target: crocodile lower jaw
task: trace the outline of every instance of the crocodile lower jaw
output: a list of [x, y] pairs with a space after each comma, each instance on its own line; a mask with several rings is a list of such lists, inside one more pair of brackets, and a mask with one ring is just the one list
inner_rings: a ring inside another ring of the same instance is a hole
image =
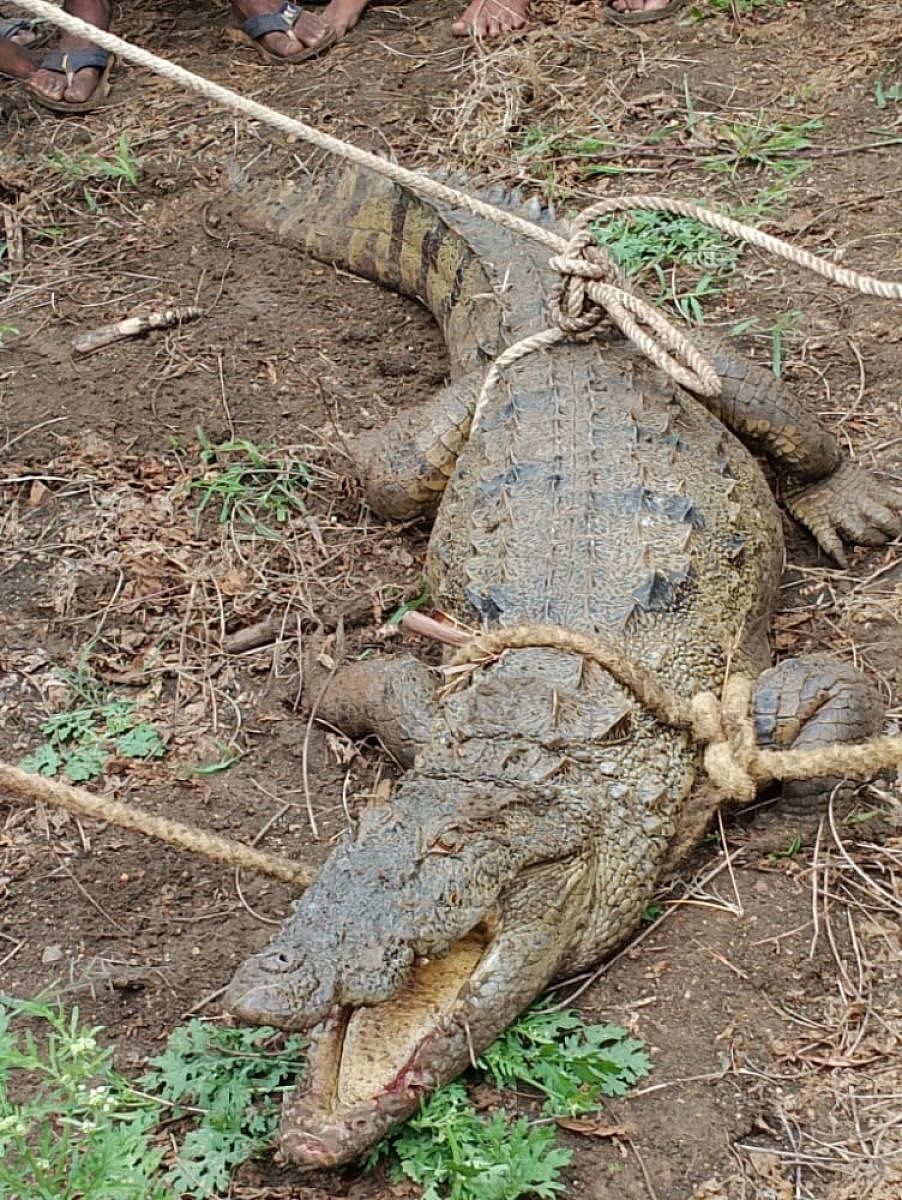
[[419, 963], [402, 990], [385, 1003], [370, 1007], [337, 1009], [311, 1033], [309, 1068], [303, 1085], [286, 1101], [281, 1128], [281, 1150], [285, 1157], [308, 1170], [352, 1161], [382, 1137], [393, 1124], [416, 1111], [423, 1097], [464, 1068], [475, 1053], [469, 1042], [467, 1019], [469, 983], [486, 951], [485, 939], [473, 933], [455, 943], [444, 957]]

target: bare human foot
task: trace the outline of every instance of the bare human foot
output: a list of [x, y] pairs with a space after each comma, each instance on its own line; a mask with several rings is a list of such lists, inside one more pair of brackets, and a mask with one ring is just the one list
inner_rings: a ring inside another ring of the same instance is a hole
[[0, 40], [11, 42], [25, 49], [41, 44], [46, 38], [45, 30], [46, 26], [40, 21], [22, 17], [24, 18], [0, 18]]
[[233, 0], [233, 17], [251, 38], [259, 43], [268, 56], [289, 62], [309, 56], [308, 52], [324, 44], [332, 45], [358, 22], [370, 0], [333, 0], [325, 6], [320, 14], [311, 13], [290, 2], [274, 7], [273, 0]]
[[473, 36], [479, 38], [493, 38], [505, 33], [521, 28], [527, 23], [529, 10], [529, 0], [472, 0], [460, 18], [452, 24], [452, 32], [457, 36]]
[[[66, 71], [39, 67], [29, 79], [28, 86], [51, 101], [75, 104], [83, 104], [91, 98], [101, 78], [102, 68], [91, 65], [81, 68], [70, 76]], [[108, 29], [110, 17], [110, 0], [65, 0], [63, 7], [65, 11], [102, 29]], [[76, 50], [93, 50], [90, 41], [64, 33], [59, 41], [59, 51], [63, 54]]]
[[0, 75], [17, 80], [26, 80], [30, 78], [35, 69], [32, 61], [21, 48], [20, 44], [14, 38], [0, 38]]

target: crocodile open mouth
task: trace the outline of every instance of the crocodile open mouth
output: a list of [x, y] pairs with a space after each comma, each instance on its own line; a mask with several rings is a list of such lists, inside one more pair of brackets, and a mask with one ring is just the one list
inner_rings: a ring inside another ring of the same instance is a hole
[[339, 1006], [312, 1032], [309, 1066], [304, 1082], [287, 1103], [282, 1122], [281, 1149], [286, 1156], [303, 1167], [321, 1167], [351, 1160], [381, 1137], [397, 1121], [412, 1114], [430, 1091], [462, 1070], [478, 1050], [471, 1042], [467, 1021], [470, 987], [490, 947], [490, 934], [482, 926], [455, 942], [444, 956], [417, 962], [402, 988], [389, 999], [375, 1006]]
[[376, 1006], [345, 1009], [342, 1014], [344, 1029], [341, 1057], [335, 1081], [335, 1108], [352, 1107], [402, 1085], [406, 1069], [425, 1039], [434, 1033], [442, 1020], [453, 1015], [462, 989], [469, 981], [484, 954], [486, 939], [480, 930], [453, 943], [446, 956], [417, 962], [401, 990], [389, 1000]]

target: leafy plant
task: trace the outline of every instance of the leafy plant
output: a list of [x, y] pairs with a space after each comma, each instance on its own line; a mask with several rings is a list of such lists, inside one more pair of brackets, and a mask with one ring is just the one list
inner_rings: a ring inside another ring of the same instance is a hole
[[702, 20], [723, 13], [730, 13], [736, 16], [746, 16], [784, 7], [785, 0], [702, 0], [702, 2], [693, 6], [690, 10], [690, 16], [696, 20]]
[[650, 1070], [650, 1061], [640, 1042], [629, 1038], [622, 1028], [608, 1024], [587, 1026], [578, 1013], [571, 1011], [557, 1011], [539, 1007], [531, 1010], [505, 1031], [483, 1055], [478, 1064], [498, 1088], [511, 1088], [525, 1083], [546, 1096], [542, 1111], [551, 1116], [572, 1116], [595, 1110], [601, 1097], [619, 1096]]
[[470, 1102], [464, 1085], [457, 1081], [436, 1092], [399, 1132], [378, 1147], [369, 1161], [391, 1153], [390, 1173], [395, 1180], [405, 1176], [423, 1187], [423, 1200], [512, 1200], [528, 1194], [549, 1200], [564, 1189], [558, 1175], [572, 1157], [570, 1150], [555, 1146], [555, 1131], [551, 1125], [532, 1125], [522, 1117], [510, 1122], [502, 1110], [487, 1119], [480, 1118]]
[[103, 179], [122, 180], [135, 187], [139, 180], [141, 168], [141, 160], [134, 155], [127, 132], [122, 132], [118, 139], [112, 157], [107, 158], [97, 154], [83, 153], [72, 155], [57, 150], [47, 160], [48, 164], [72, 182], [82, 182], [88, 179]]
[[[626, 272], [641, 281], [650, 274], [659, 284], [657, 301], [672, 299], [678, 310], [688, 320], [702, 321], [703, 317], [702, 301], [723, 294], [727, 279], [737, 265], [742, 249], [723, 235], [696, 220], [653, 211], [638, 211], [629, 215], [592, 226], [597, 241], [607, 249]], [[678, 272], [686, 269], [701, 272], [693, 282], [678, 280]]]
[[[236, 1167], [271, 1144], [277, 1127], [281, 1098], [302, 1068], [303, 1041], [268, 1029], [221, 1028], [194, 1019], [171, 1034], [164, 1052], [148, 1061], [149, 1070], [133, 1085], [113, 1068], [111, 1050], [100, 1043], [100, 1027], [82, 1027], [77, 1007], [69, 1013], [40, 999], [31, 1001], [0, 998], [0, 1195], [22, 1200], [203, 1200], [227, 1193]], [[615, 1026], [586, 1026], [576, 1013], [537, 1008], [524, 1015], [485, 1054], [478, 1065], [495, 1087], [533, 1086], [544, 1098], [545, 1120], [510, 1119], [502, 1108], [486, 1118], [477, 1114], [460, 1080], [434, 1093], [415, 1117], [372, 1152], [370, 1162], [387, 1157], [391, 1175], [420, 1183], [426, 1200], [514, 1200], [526, 1194], [549, 1200], [564, 1189], [559, 1174], [572, 1158], [569, 1150], [556, 1145], [552, 1117], [592, 1112], [602, 1096], [619, 1095], [650, 1068], [641, 1045]], [[37, 1027], [14, 1032], [12, 1022], [24, 1018]], [[171, 1153], [174, 1125], [177, 1150]]]
[[172, 1103], [174, 1116], [201, 1111], [199, 1120], [185, 1135], [175, 1162], [166, 1177], [169, 1195], [206, 1196], [227, 1190], [234, 1168], [271, 1144], [276, 1132], [282, 1095], [292, 1087], [302, 1067], [303, 1040], [296, 1036], [289, 1037], [276, 1055], [265, 1051], [278, 1036], [272, 1028], [220, 1028], [194, 1019], [171, 1034], [164, 1054], [148, 1060], [151, 1070], [139, 1082], [150, 1093]]
[[[270, 1028], [232, 1029], [207, 1026], [196, 1020], [174, 1031], [163, 1054], [150, 1060], [151, 1070], [136, 1088], [113, 1069], [111, 1049], [99, 1045], [100, 1027], [82, 1027], [77, 1007], [69, 1013], [42, 1001], [5, 1000], [0, 1001], [0, 1195], [23, 1200], [167, 1200], [177, 1196], [200, 1199], [226, 1192], [233, 1169], [272, 1142], [278, 1120], [280, 1098], [301, 1067], [302, 1042], [296, 1036], [284, 1040]], [[173, 1165], [166, 1170], [159, 1125], [184, 1116], [190, 1124]], [[39, 1022], [40, 1039], [30, 1029], [14, 1034], [10, 1024], [17, 1016]], [[12, 1086], [28, 1100], [12, 1100]]]
[[891, 104], [902, 103], [902, 61], [893, 63], [883, 71], [876, 81], [874, 91], [874, 103], [880, 110], [884, 110]]
[[23, 770], [52, 777], [62, 772], [73, 782], [86, 782], [101, 776], [112, 752], [124, 758], [145, 759], [163, 757], [166, 748], [157, 729], [137, 716], [134, 702], [126, 698], [113, 698], [99, 682], [82, 672], [64, 675], [83, 704], [51, 716], [39, 727], [46, 741], [19, 762]]
[[411, 611], [417, 611], [429, 605], [431, 601], [431, 592], [428, 581], [423, 580], [420, 593], [410, 600], [404, 602], [397, 607], [388, 618], [386, 624], [391, 625], [399, 625], [407, 613]]
[[[0, 1195], [28, 1200], [163, 1200], [169, 1195], [158, 1174], [163, 1152], [151, 1143], [151, 1134], [161, 1114], [157, 1105], [131, 1088], [112, 1068], [112, 1051], [98, 1044], [99, 1028], [81, 1027], [77, 1007], [68, 1014], [40, 1001], [6, 1000], [0, 1001]], [[10, 1026], [13, 1017], [27, 1017], [42, 1023], [42, 1042], [29, 1030], [17, 1035]], [[26, 1100], [12, 1099], [11, 1084], [20, 1095], [27, 1085]]]
[[823, 128], [823, 122], [816, 118], [793, 124], [789, 122], [773, 120], [762, 109], [752, 119], [711, 126], [709, 130], [722, 148], [702, 159], [705, 169], [734, 175], [744, 167], [757, 171], [770, 170], [789, 180], [809, 169], [810, 163], [795, 157], [799, 152], [813, 145], [809, 135]]
[[265, 537], [275, 539], [282, 536], [260, 520], [261, 515], [284, 526], [292, 515], [307, 513], [303, 495], [310, 488], [311, 476], [308, 466], [290, 457], [280, 457], [269, 451], [264, 451], [248, 440], [240, 439], [213, 445], [202, 429], [198, 428], [197, 433], [204, 472], [202, 477], [190, 480], [189, 489], [200, 493], [202, 498], [197, 512], [198, 520], [210, 503], [218, 503], [218, 520], [220, 524], [244, 523]]
[[785, 850], [772, 852], [767, 855], [769, 861], [774, 862], [784, 859], [791, 859], [797, 856], [802, 847], [803, 843], [801, 837], [796, 834], [790, 841]]
[[[522, 1117], [510, 1121], [503, 1109], [486, 1118], [479, 1116], [467, 1097], [465, 1086], [458, 1080], [428, 1098], [420, 1113], [373, 1151], [371, 1162], [388, 1154], [393, 1177], [406, 1176], [424, 1187], [424, 1200], [449, 1197], [453, 1200], [514, 1200], [523, 1195], [550, 1197], [563, 1190], [560, 1173], [570, 1160], [570, 1151], [556, 1146], [553, 1127], [545, 1122], [532, 1124]], [[622, 1029], [609, 1025], [587, 1026], [575, 1012], [556, 1012], [539, 1006], [526, 1013], [495, 1041], [476, 1064], [492, 1084], [498, 1088], [532, 1087], [544, 1097], [543, 1110], [547, 1117], [568, 1116], [595, 1111], [602, 1096], [621, 1095], [637, 1079], [648, 1073], [650, 1063], [639, 1042], [628, 1038]]]

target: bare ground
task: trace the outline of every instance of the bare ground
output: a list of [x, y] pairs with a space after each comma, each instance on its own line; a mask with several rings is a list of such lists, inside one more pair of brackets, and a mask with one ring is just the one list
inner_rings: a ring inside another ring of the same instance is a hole
[[[222, 219], [224, 168], [231, 160], [282, 176], [303, 169], [307, 153], [120, 64], [110, 106], [84, 120], [59, 121], [2, 91], [0, 186], [12, 274], [0, 304], [0, 326], [15, 326], [1, 353], [0, 755], [14, 762], [40, 741], [39, 722], [72, 701], [58, 671], [82, 666], [135, 699], [168, 737], [168, 757], [148, 767], [114, 759], [105, 783], [160, 811], [318, 864], [347, 818], [392, 770], [374, 745], [353, 746], [298, 711], [297, 646], [312, 622], [346, 620], [354, 646], [384, 647], [383, 618], [417, 590], [424, 531], [381, 526], [363, 507], [340, 446], [348, 434], [427, 394], [445, 377], [443, 346], [428, 317], [413, 304], [245, 233]], [[808, 167], [768, 227], [879, 275], [900, 274], [899, 104], [875, 105], [875, 85], [899, 60], [898, 8], [893, 2], [790, 4], [749, 17], [670, 22], [634, 34], [601, 23], [597, 5], [542, 8], [543, 23], [511, 46], [486, 54], [451, 39], [446, 5], [419, 0], [401, 9], [376, 9], [330, 56], [289, 72], [264, 66], [220, 37], [225, 6], [159, 4], [117, 14], [117, 30], [186, 66], [413, 166], [450, 161], [486, 178], [531, 183], [566, 206], [609, 191], [654, 190], [748, 204], [776, 175], [748, 161], [712, 175], [700, 161], [733, 145], [724, 128], [753, 124], [759, 110], [788, 123], [820, 119]], [[653, 1047], [653, 1077], [584, 1132], [561, 1134], [576, 1151], [567, 1194], [584, 1197], [893, 1199], [902, 1189], [899, 1094], [898, 791], [886, 783], [862, 792], [849, 820], [790, 858], [769, 855], [791, 836], [767, 808], [725, 827], [730, 870], [717, 842], [705, 844], [685, 874], [720, 872], [678, 904], [664, 897], [667, 920], [616, 961], [577, 1000], [587, 1017], [623, 1022]], [[120, 1067], [134, 1069], [189, 1012], [216, 1016], [218, 990], [288, 906], [289, 891], [55, 812], [8, 803], [0, 839], [0, 990], [26, 996], [54, 984], [115, 1039]], [[851, 295], [751, 252], [710, 318], [725, 327], [753, 315], [764, 329], [789, 310], [800, 311], [787, 342], [785, 375], [888, 486], [902, 477], [899, 324], [891, 305]], [[856, 554], [848, 572], [832, 568], [790, 527], [778, 653], [825, 648], [859, 661], [878, 678], [896, 719], [902, 658], [902, 576], [897, 549]], [[278, 447], [311, 467], [309, 505], [278, 542], [196, 517], [199, 425], [212, 443], [235, 438]], [[71, 336], [137, 309], [196, 303], [206, 310], [202, 321], [77, 360], [68, 351]], [[388, 1196], [385, 1180], [350, 1170], [305, 1181], [266, 1162], [242, 1170], [235, 1195]], [[122, 131], [143, 163], [138, 185], [72, 168], [84, 154], [113, 158]], [[271, 616], [278, 644], [231, 654], [224, 638]], [[612, 139], [617, 155], [596, 147], [595, 166], [615, 163], [625, 173], [588, 175], [574, 141]], [[237, 753], [242, 757], [224, 773], [195, 773]], [[749, 338], [749, 352], [769, 356], [772, 339]]]

